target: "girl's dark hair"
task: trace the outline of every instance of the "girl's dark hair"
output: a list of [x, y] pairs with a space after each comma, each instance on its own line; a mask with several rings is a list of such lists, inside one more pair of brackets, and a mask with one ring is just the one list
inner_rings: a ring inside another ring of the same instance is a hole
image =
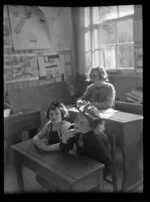
[[49, 114], [50, 110], [56, 110], [56, 108], [59, 108], [61, 113], [62, 119], [63, 120], [68, 118], [69, 114], [67, 109], [63, 103], [56, 102], [52, 102], [48, 108], [47, 110], [46, 117], [48, 120], [49, 118]]
[[99, 79], [105, 81], [109, 82], [107, 81], [109, 81], [107, 72], [106, 71], [104, 68], [105, 67], [103, 67], [95, 66], [91, 67], [88, 73], [87, 78], [86, 80], [89, 81], [91, 80], [90, 76], [91, 78], [91, 72], [94, 71], [98, 71], [99, 75]]
[[102, 124], [104, 121], [105, 120], [101, 118], [99, 114], [99, 112], [97, 108], [89, 104], [84, 106], [83, 106], [79, 108], [79, 110], [83, 115], [87, 117], [90, 122], [90, 126], [93, 130], [94, 129], [96, 128], [98, 124]]

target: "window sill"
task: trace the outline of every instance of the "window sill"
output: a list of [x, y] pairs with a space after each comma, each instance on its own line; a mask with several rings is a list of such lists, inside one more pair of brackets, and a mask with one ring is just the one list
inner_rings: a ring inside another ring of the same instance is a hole
[[136, 69], [125, 69], [123, 70], [107, 70], [107, 72], [109, 76], [122, 77], [131, 77], [136, 78], [134, 77], [138, 78], [136, 77], [142, 78], [143, 73], [141, 72], [139, 72], [139, 73], [134, 70]]

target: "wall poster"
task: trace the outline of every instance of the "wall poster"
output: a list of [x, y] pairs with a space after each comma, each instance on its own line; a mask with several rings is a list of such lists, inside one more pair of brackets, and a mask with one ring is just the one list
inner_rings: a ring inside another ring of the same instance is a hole
[[38, 58], [40, 74], [40, 77], [44, 77], [47, 78], [53, 82], [59, 81], [61, 80], [60, 63], [60, 58], [58, 53], [44, 53], [43, 56], [41, 56]]
[[30, 80], [37, 79], [39, 78], [38, 73], [39, 75], [38, 71], [37, 56], [34, 54], [11, 54], [7, 55], [4, 55], [4, 79], [6, 82], [15, 81], [19, 81]]
[[20, 50], [39, 49], [51, 49], [51, 34], [49, 31], [48, 24], [44, 14], [41, 9], [37, 6], [31, 6], [9, 5], [8, 8], [9, 8], [10, 24], [11, 24], [12, 36], [13, 45], [15, 50]]

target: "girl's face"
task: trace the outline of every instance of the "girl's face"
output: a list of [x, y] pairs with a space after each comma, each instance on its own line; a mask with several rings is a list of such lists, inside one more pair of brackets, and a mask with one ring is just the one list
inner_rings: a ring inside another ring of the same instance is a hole
[[49, 113], [49, 118], [52, 123], [58, 123], [62, 121], [62, 117], [61, 112], [59, 108], [54, 109], [56, 110], [50, 110]]
[[92, 83], [94, 84], [98, 84], [100, 80], [99, 77], [99, 72], [96, 70], [92, 70], [90, 74], [90, 78]]
[[84, 133], [82, 134], [89, 132], [87, 131], [91, 130], [90, 125], [88, 118], [86, 118], [83, 114], [79, 112], [75, 120], [74, 125], [75, 130], [77, 130], [79, 132]]

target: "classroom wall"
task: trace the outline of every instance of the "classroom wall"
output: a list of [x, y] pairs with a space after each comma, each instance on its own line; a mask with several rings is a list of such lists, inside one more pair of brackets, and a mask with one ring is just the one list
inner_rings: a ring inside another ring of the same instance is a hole
[[13, 85], [11, 84], [8, 85], [8, 93], [12, 106], [17, 109], [23, 108], [32, 109], [39, 109], [41, 112], [41, 117], [42, 125], [44, 124], [46, 120], [45, 115], [47, 108], [51, 101], [60, 101], [67, 105], [71, 103], [71, 98], [68, 86], [66, 82], [61, 82], [52, 84], [40, 85], [39, 86], [39, 81], [28, 82], [26, 81], [22, 83], [22, 87], [21, 88], [19, 81], [18, 84], [14, 83]]
[[[43, 125], [45, 121], [45, 112], [50, 102], [55, 100], [64, 102], [64, 104], [70, 104], [72, 100], [71, 101], [70, 90], [72, 94], [74, 72], [75, 72], [74, 68], [75, 63], [73, 49], [74, 49], [73, 45], [72, 30], [72, 18], [71, 11], [70, 9], [69, 22], [66, 30], [66, 19], [54, 18], [52, 23], [52, 17], [48, 23], [49, 29], [53, 28], [57, 33], [51, 32], [52, 42], [52, 49], [42, 49], [22, 50], [24, 49], [19, 50], [15, 50], [14, 47], [4, 47], [4, 55], [8, 56], [12, 54], [28, 54], [33, 53], [37, 55], [37, 57], [41, 56], [43, 53], [48, 52], [52, 53], [57, 52], [59, 56], [64, 58], [64, 67], [63, 67], [65, 78], [62, 78], [60, 82], [56, 82], [52, 83], [47, 79], [40, 78], [37, 80], [30, 80], [18, 81], [6, 83], [6, 86], [8, 90], [8, 95], [11, 103], [16, 109], [20, 108], [37, 109], [41, 110], [41, 120]], [[55, 14], [59, 9], [55, 8], [49, 11], [49, 7], [41, 9], [46, 16], [50, 16], [50, 11], [54, 11], [52, 13], [53, 17], [59, 15], [59, 13]], [[57, 39], [60, 35], [60, 25], [62, 30], [64, 34], [63, 38], [61, 35], [61, 39]], [[41, 38], [42, 34], [37, 36]], [[67, 58], [69, 56], [70, 60], [69, 62]], [[65, 13], [65, 10], [61, 11]], [[67, 45], [65, 46], [65, 40]], [[9, 28], [11, 31], [11, 26]], [[69, 42], [70, 46], [68, 47]], [[5, 69], [5, 62], [4, 67]]]

